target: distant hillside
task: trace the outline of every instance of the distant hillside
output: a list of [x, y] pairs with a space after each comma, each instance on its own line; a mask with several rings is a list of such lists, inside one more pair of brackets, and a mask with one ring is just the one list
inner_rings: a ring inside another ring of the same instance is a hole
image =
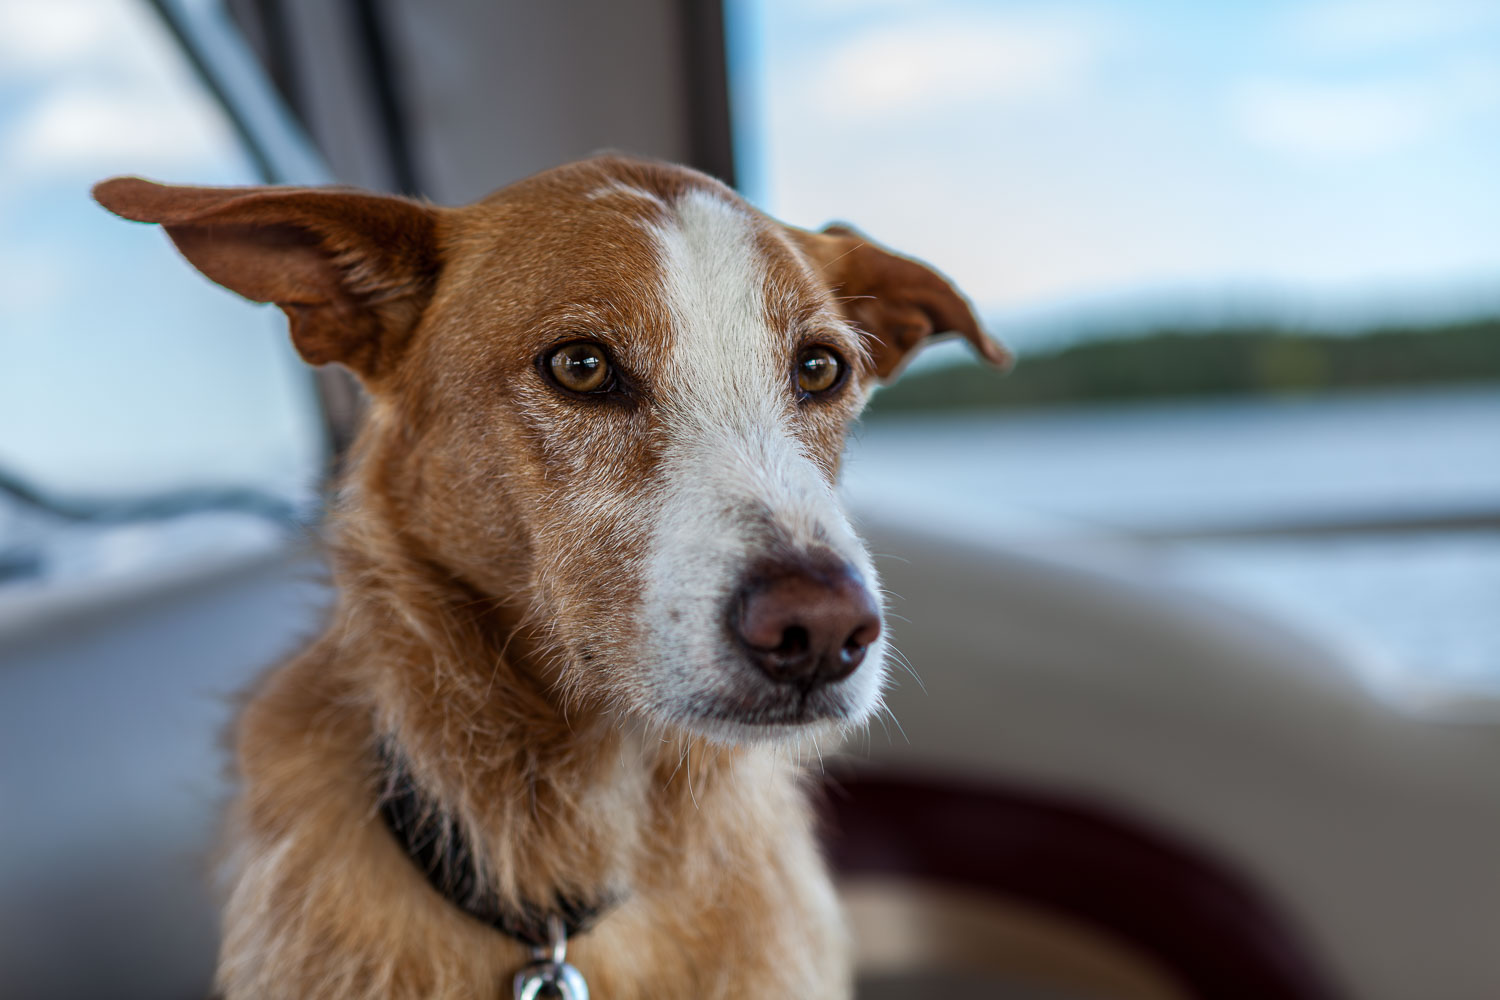
[[1013, 372], [1005, 377], [974, 364], [915, 372], [875, 395], [870, 411], [872, 417], [904, 411], [962, 410], [1191, 396], [1266, 394], [1336, 389], [1500, 380], [1500, 317], [1432, 328], [1375, 330], [1367, 333], [1334, 335], [1263, 328], [1198, 330], [1165, 329], [1144, 335], [1079, 343], [1056, 351], [1022, 356]]

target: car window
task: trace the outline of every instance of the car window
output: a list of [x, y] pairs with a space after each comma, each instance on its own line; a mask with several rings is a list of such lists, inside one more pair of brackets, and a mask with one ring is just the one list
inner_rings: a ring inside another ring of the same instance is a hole
[[289, 347], [281, 315], [270, 307], [251, 305], [202, 278], [177, 255], [162, 230], [113, 218], [89, 198], [90, 185], [113, 174], [137, 174], [175, 183], [242, 184], [261, 181], [230, 120], [197, 76], [152, 5], [136, 0], [58, 0], [44, 4], [0, 2], [0, 270], [0, 519], [0, 587], [130, 574], [141, 566], [254, 544], [283, 529], [265, 524], [309, 504], [323, 463], [319, 411], [310, 376]]

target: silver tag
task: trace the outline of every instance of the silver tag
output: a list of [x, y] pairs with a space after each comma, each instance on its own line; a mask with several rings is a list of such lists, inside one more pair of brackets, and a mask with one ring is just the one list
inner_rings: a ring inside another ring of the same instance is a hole
[[544, 959], [529, 964], [516, 974], [514, 981], [514, 1000], [539, 1000], [553, 996], [566, 1000], [589, 1000], [588, 987], [581, 973], [567, 962]]

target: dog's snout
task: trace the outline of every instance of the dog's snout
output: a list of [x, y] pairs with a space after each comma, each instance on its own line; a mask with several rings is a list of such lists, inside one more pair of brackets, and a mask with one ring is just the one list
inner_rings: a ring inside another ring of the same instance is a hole
[[743, 592], [734, 625], [753, 662], [773, 680], [812, 686], [831, 683], [849, 676], [863, 662], [868, 647], [879, 637], [882, 626], [879, 606], [858, 573], [845, 562], [830, 565], [792, 564], [777, 566], [756, 575]]

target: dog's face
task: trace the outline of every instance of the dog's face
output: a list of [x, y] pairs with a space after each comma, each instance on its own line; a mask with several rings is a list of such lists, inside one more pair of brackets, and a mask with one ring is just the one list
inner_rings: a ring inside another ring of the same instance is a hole
[[844, 230], [809, 233], [770, 221], [717, 182], [679, 167], [603, 158], [546, 172], [463, 209], [443, 209], [348, 190], [171, 188], [136, 180], [109, 181], [96, 191], [103, 204], [127, 217], [164, 224], [186, 256], [216, 282], [286, 309], [298, 349], [311, 362], [341, 361], [359, 373], [373, 402], [354, 474], [363, 516], [379, 517], [425, 560], [490, 598], [509, 602], [566, 698], [638, 720], [721, 739], [749, 741], [862, 722], [879, 703], [885, 648], [874, 566], [837, 501], [835, 484], [845, 433], [871, 390], [934, 332], [957, 331], [997, 364], [1005, 352], [984, 336], [963, 298], [935, 273]]

